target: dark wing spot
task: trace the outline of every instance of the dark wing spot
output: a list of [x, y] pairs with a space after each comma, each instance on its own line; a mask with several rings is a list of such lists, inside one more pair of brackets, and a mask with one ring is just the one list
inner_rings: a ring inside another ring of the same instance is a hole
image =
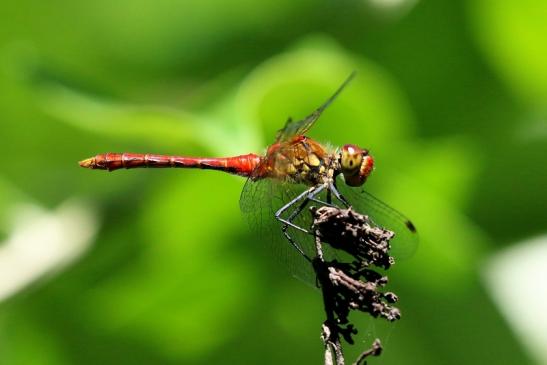
[[417, 232], [416, 228], [413, 223], [409, 220], [408, 219], [405, 223], [405, 224], [409, 230], [413, 233], [416, 233]]

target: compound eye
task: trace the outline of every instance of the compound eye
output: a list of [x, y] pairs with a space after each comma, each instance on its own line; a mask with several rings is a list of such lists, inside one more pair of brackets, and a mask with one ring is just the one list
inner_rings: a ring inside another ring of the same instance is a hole
[[363, 157], [363, 153], [364, 151], [360, 148], [356, 146], [352, 145], [346, 145], [342, 148], [341, 163], [341, 167], [344, 173], [352, 173], [359, 172], [362, 163]]

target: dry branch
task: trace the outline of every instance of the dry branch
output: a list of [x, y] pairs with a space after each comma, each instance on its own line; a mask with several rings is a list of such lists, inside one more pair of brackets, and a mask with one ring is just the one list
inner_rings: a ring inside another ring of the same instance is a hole
[[[374, 226], [366, 216], [352, 210], [328, 206], [310, 209], [313, 219], [312, 230], [315, 236], [316, 254], [313, 264], [322, 293], [326, 317], [322, 327], [322, 338], [325, 348], [325, 364], [343, 365], [345, 361], [342, 349], [341, 337], [350, 344], [354, 344], [353, 337], [358, 331], [348, 319], [349, 313], [353, 310], [369, 313], [372, 317], [381, 317], [391, 321], [398, 320], [401, 316], [399, 309], [391, 305], [399, 300], [394, 293], [380, 291], [388, 282], [387, 276], [382, 276], [372, 268], [378, 267], [388, 270], [394, 263], [394, 259], [389, 256], [390, 240], [395, 236], [393, 232]], [[336, 249], [345, 251], [354, 259], [350, 262], [326, 261], [324, 253], [323, 244], [327, 244]], [[371, 348], [361, 353], [354, 364], [364, 364], [367, 357], [380, 355], [382, 349], [380, 340], [376, 338]]]

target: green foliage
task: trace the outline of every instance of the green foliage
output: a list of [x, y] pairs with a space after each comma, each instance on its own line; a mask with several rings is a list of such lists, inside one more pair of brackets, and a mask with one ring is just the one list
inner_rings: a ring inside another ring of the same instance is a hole
[[501, 3], [489, 0], [484, 0], [470, 3], [471, 19], [477, 34], [477, 41], [481, 44], [483, 52], [488, 56], [487, 61], [497, 69], [510, 88], [526, 103], [538, 104], [543, 107], [547, 99], [547, 47], [545, 40], [545, 34], [547, 34], [547, 24], [543, 20], [547, 15], [547, 4], [540, 0], [514, 1], [516, 0], [505, 1]]
[[[310, 131], [310, 137], [337, 145], [355, 143], [371, 149], [377, 165], [366, 189], [413, 219], [422, 240], [416, 256], [394, 266], [390, 286], [400, 296], [404, 319], [390, 332], [382, 364], [526, 363], [527, 358], [480, 282], [481, 263], [500, 247], [545, 230], [544, 209], [547, 198], [545, 166], [545, 105], [547, 94], [545, 7], [540, 1], [515, 2], [419, 2], [407, 12], [374, 9], [373, 2], [231, 2], [195, 1], [165, 2], [38, 2], [8, 3], [0, 16], [0, 152], [6, 158], [0, 175], [0, 238], [9, 237], [18, 206], [29, 203], [53, 209], [73, 196], [87, 199], [100, 213], [100, 230], [88, 251], [69, 267], [60, 267], [0, 304], [0, 364], [321, 363], [319, 332], [323, 316], [319, 294], [287, 276], [268, 255], [240, 218], [237, 203], [244, 180], [210, 171], [154, 170], [117, 171], [112, 174], [79, 169], [76, 161], [100, 152], [149, 152], [192, 155], [225, 155], [262, 152], [290, 116], [299, 120], [321, 104], [354, 69], [358, 75]], [[506, 229], [515, 220], [521, 229]], [[362, 350], [360, 342], [349, 353]]]

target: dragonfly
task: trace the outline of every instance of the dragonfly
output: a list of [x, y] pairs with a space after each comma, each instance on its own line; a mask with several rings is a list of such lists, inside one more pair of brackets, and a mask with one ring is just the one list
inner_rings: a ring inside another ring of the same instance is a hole
[[[255, 239], [264, 242], [293, 275], [312, 285], [317, 281], [311, 263], [315, 255], [315, 242], [310, 230], [312, 218], [307, 208], [313, 205], [325, 205], [350, 208], [367, 215], [372, 224], [394, 232], [395, 236], [391, 243], [391, 254], [396, 258], [404, 258], [412, 255], [418, 244], [418, 236], [414, 224], [402, 214], [364, 190], [363, 185], [374, 169], [374, 160], [368, 150], [349, 143], [339, 148], [329, 148], [305, 135], [327, 108], [339, 95], [355, 76], [354, 71], [329, 98], [310, 114], [301, 120], [294, 121], [290, 118], [263, 155], [253, 153], [221, 158], [210, 158], [134, 153], [103, 153], [79, 162], [80, 166], [91, 169], [109, 170], [140, 168], [188, 168], [217, 170], [247, 178], [240, 197], [240, 208], [254, 234]], [[338, 258], [341, 254], [334, 249], [328, 249], [323, 253], [327, 259]]]

